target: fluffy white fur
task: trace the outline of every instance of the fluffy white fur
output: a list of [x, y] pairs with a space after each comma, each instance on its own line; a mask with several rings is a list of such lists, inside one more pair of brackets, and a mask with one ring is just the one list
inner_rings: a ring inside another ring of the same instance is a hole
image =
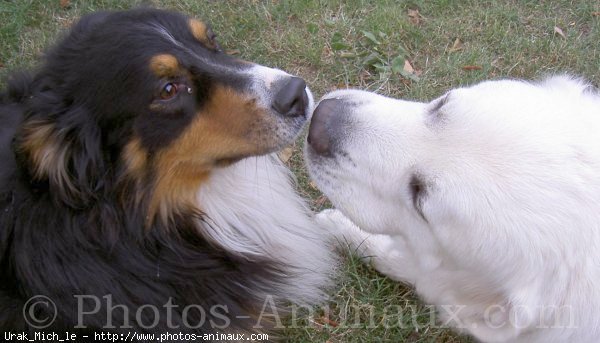
[[334, 252], [330, 235], [318, 225], [302, 198], [297, 194], [292, 183], [293, 175], [275, 154], [245, 159], [229, 167], [217, 170], [211, 177], [211, 181], [201, 188], [198, 194], [199, 204], [209, 219], [200, 225], [204, 234], [211, 238], [215, 242], [233, 252], [239, 252], [245, 256], [268, 257], [283, 264], [288, 275], [289, 283], [282, 284], [278, 293], [285, 295], [287, 299], [299, 304], [317, 304], [325, 300], [327, 296], [325, 292], [333, 283], [338, 259]]
[[[321, 303], [327, 299], [327, 292], [334, 283], [338, 260], [333, 248], [331, 235], [318, 225], [313, 214], [295, 190], [293, 174], [275, 154], [249, 157], [227, 167], [215, 169], [211, 174], [209, 181], [203, 184], [197, 194], [198, 206], [206, 215], [203, 222], [198, 224], [201, 232], [215, 243], [246, 258], [268, 259], [279, 264], [286, 277], [273, 296], [302, 305], [312, 305]], [[280, 70], [256, 65], [245, 72], [252, 76], [254, 94], [259, 94], [256, 100], [269, 109], [274, 94], [273, 87], [281, 78], [290, 75]], [[294, 141], [305, 122], [310, 120], [314, 103], [312, 94], [307, 87], [307, 119], [301, 116], [288, 118], [277, 116], [273, 118], [275, 122], [269, 135], [274, 137], [284, 145]], [[264, 299], [268, 302], [275, 299]]]
[[594, 88], [581, 81], [566, 77], [554, 77], [538, 83], [509, 80], [484, 82], [471, 87], [455, 89], [429, 103], [407, 102], [365, 92], [349, 90], [330, 93], [323, 98], [341, 100], [335, 122], [339, 126], [329, 128], [332, 156], [320, 156], [309, 146], [305, 152], [311, 175], [340, 211], [330, 210], [318, 215], [321, 222], [364, 254], [372, 257], [375, 268], [392, 278], [413, 285], [425, 301], [436, 305], [442, 321], [485, 342], [591, 342], [600, 342], [600, 97]]

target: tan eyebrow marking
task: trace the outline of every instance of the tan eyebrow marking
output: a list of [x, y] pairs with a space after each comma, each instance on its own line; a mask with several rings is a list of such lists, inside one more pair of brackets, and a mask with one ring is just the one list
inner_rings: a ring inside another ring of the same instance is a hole
[[170, 54], [160, 54], [152, 57], [150, 61], [150, 68], [155, 75], [162, 78], [163, 77], [175, 76], [179, 71], [179, 63], [176, 57]]

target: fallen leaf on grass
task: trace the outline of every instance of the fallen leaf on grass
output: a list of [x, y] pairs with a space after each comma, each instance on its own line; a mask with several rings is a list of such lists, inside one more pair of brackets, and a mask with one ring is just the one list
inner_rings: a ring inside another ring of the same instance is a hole
[[69, 7], [70, 5], [70, 0], [60, 0], [60, 7], [63, 9], [65, 9]]
[[422, 70], [414, 69], [413, 65], [411, 64], [409, 60], [405, 60], [404, 66], [403, 69], [405, 72], [413, 75], [417, 77], [412, 80], [418, 81], [418, 77], [422, 74]]
[[332, 326], [332, 327], [336, 327], [340, 325], [336, 322], [328, 318], [324, 317], [321, 317], [316, 320], [316, 321], [321, 324], [324, 325], [326, 324]]
[[592, 12], [591, 15], [596, 17], [599, 16], [600, 16], [600, 11], [596, 11], [598, 12]]
[[414, 74], [415, 72], [414, 68], [408, 60], [405, 60], [404, 63], [403, 70], [408, 73]]
[[564, 33], [562, 29], [557, 26], [555, 26], [554, 29], [554, 33], [558, 34], [559, 35], [563, 38], [566, 39], [566, 35]]
[[481, 66], [473, 65], [467, 65], [462, 67], [463, 70], [467, 71], [482, 70], [482, 68]]
[[391, 64], [391, 68], [392, 72], [399, 74], [404, 78], [416, 82], [420, 81], [418, 75], [422, 74], [420, 71], [416, 71], [408, 59], [407, 59], [402, 56], [398, 56], [392, 60]]
[[239, 49], [232, 49], [230, 50], [226, 50], [226, 54], [231, 55], [239, 55], [241, 53]]
[[460, 38], [456, 38], [452, 46], [448, 51], [448, 52], [452, 53], [463, 49], [463, 44]]
[[418, 9], [409, 9], [408, 12], [409, 21], [413, 24], [415, 25], [419, 25], [421, 23], [421, 19], [423, 18], [420, 14]]
[[287, 147], [285, 148], [279, 152], [278, 151], [278, 155], [282, 162], [286, 163], [289, 161], [293, 154], [293, 148], [291, 147]]

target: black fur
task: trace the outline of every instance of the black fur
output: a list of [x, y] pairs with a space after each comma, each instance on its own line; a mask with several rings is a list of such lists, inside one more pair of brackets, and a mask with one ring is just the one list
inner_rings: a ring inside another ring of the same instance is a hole
[[[127, 317], [121, 307], [112, 311], [113, 331], [127, 322], [134, 328], [124, 331], [206, 333], [231, 330], [250, 330], [262, 308], [265, 294], [274, 294], [281, 275], [278, 265], [269, 261], [251, 260], [238, 256], [210, 243], [197, 232], [197, 222], [203, 215], [184, 208], [173, 214], [170, 222], [155, 221], [147, 228], [147, 202], [151, 194], [151, 187], [145, 187], [148, 180], [134, 180], [127, 176], [120, 159], [124, 146], [135, 131], [151, 157], [179, 135], [190, 122], [194, 111], [203, 105], [215, 85], [227, 85], [243, 91], [249, 81], [236, 74], [221, 74], [197, 62], [186, 53], [158, 37], [153, 25], [161, 24], [196, 54], [219, 64], [242, 69], [247, 66], [218, 51], [199, 44], [190, 33], [185, 15], [152, 9], [140, 9], [126, 12], [102, 12], [83, 17], [63, 40], [48, 53], [44, 63], [35, 73], [14, 75], [0, 98], [0, 329], [12, 331], [35, 331], [23, 318], [23, 306], [30, 297], [43, 294], [53, 300], [58, 311], [57, 320], [45, 330], [72, 330], [78, 324], [76, 295], [91, 295], [100, 298], [102, 309], [96, 314], [83, 317], [83, 324], [89, 330], [99, 332], [107, 323], [105, 296], [111, 295], [113, 306], [124, 305], [131, 311]], [[160, 85], [147, 69], [149, 57], [164, 52], [175, 54], [191, 73], [196, 90], [194, 99], [182, 100], [149, 112], [148, 105]], [[52, 124], [54, 137], [67, 152], [65, 164], [70, 186], [49, 178], [36, 176], [27, 152], [23, 150], [25, 127], [33, 130], [46, 124]], [[143, 311], [141, 326], [135, 312], [143, 305], [154, 305], [161, 310], [159, 323], [150, 329], [142, 327], [154, 321], [153, 311]], [[188, 324], [182, 322], [182, 309], [191, 304], [202, 306], [207, 311], [203, 326], [191, 328], [201, 321], [199, 313], [188, 311]], [[225, 325], [222, 316], [210, 314], [210, 308], [216, 305], [223, 306], [231, 325], [216, 330], [213, 324]], [[172, 316], [168, 317], [164, 306], [173, 303]], [[84, 311], [91, 311], [95, 303], [86, 300]], [[46, 307], [38, 307], [38, 317], [44, 317]]]

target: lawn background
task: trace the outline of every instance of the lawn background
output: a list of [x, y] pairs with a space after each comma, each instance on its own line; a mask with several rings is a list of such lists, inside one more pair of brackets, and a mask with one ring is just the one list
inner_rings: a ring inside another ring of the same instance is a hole
[[[175, 9], [210, 22], [227, 52], [248, 60], [279, 68], [304, 77], [317, 97], [333, 89], [351, 87], [369, 90], [391, 96], [423, 101], [433, 99], [449, 88], [472, 84], [483, 79], [514, 78], [540, 79], [547, 75], [568, 73], [583, 77], [596, 85], [600, 82], [600, 1], [454, 1], [450, 0], [428, 1], [218, 1], [178, 0], [174, 1], [145, 1], [157, 7]], [[390, 281], [362, 264], [359, 257], [348, 256], [343, 279], [329, 306], [329, 315], [321, 311], [288, 325], [282, 336], [289, 342], [469, 342], [469, 340], [429, 323], [433, 310], [417, 301], [411, 289]], [[89, 1], [45, 0], [1, 0], [0, 5], [0, 75], [3, 79], [10, 71], [33, 66], [49, 45], [81, 15], [100, 9], [124, 9], [138, 6], [140, 1], [93, 0]], [[284, 158], [297, 175], [299, 191], [308, 198], [315, 211], [329, 205], [307, 177], [300, 154], [302, 141], [298, 141]], [[392, 308], [403, 309], [394, 317], [387, 311]]]

